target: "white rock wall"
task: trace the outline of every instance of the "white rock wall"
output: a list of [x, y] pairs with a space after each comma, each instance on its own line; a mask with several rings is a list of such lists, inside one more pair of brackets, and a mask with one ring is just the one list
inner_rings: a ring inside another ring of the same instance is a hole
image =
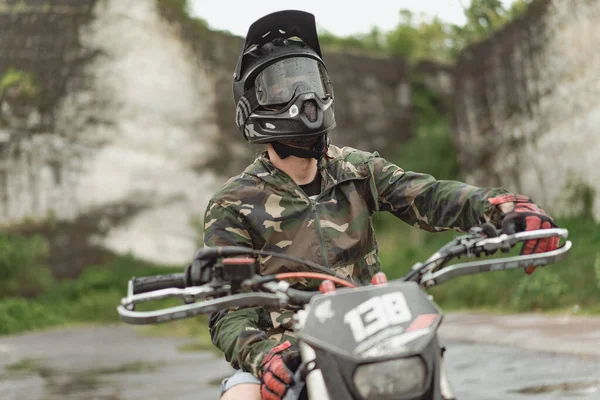
[[210, 144], [217, 133], [215, 119], [213, 81], [197, 62], [196, 58], [170, 27], [158, 14], [153, 1], [127, 2], [112, 0], [98, 3], [93, 23], [82, 34], [82, 44], [102, 51], [102, 55], [88, 67], [95, 81], [94, 91], [103, 98], [104, 107], [98, 110], [107, 123], [92, 127], [84, 134], [95, 140], [106, 140], [107, 144], [91, 151], [91, 156], [84, 161], [85, 177], [77, 185], [76, 196], [82, 209], [105, 203], [134, 200], [151, 206], [127, 223], [111, 231], [105, 241], [107, 247], [118, 252], [130, 251], [148, 260], [175, 263], [188, 262], [196, 247], [197, 233], [191, 225], [191, 217], [202, 214], [211, 194], [216, 188], [217, 182], [211, 173], [196, 173], [192, 167], [212, 150]]
[[459, 77], [457, 82], [456, 111], [457, 120], [455, 136], [461, 159], [468, 181], [481, 185], [501, 185], [510, 190], [528, 194], [555, 214], [568, 214], [573, 211], [573, 205], [566, 200], [572, 193], [566, 187], [574, 178], [593, 188], [596, 194], [593, 210], [596, 219], [600, 221], [600, 51], [600, 2], [596, 0], [569, 2], [558, 0], [548, 0], [545, 5], [533, 7], [526, 18], [494, 36], [489, 41], [466, 52], [458, 66]]
[[[192, 217], [202, 215], [209, 198], [220, 182], [211, 172], [196, 172], [194, 168], [211, 150], [211, 144], [217, 133], [214, 102], [214, 80], [169, 24], [160, 17], [153, 1], [106, 0], [96, 2], [93, 21], [80, 30], [81, 45], [88, 51], [99, 51], [99, 55], [86, 65], [84, 73], [86, 84], [69, 91], [55, 111], [56, 133], [35, 136], [19, 143], [19, 156], [4, 158], [10, 188], [2, 220], [4, 224], [20, 222], [25, 216], [40, 219], [51, 213], [60, 219], [70, 219], [110, 204], [131, 203], [145, 206], [144, 210], [122, 225], [111, 229], [105, 238], [97, 238], [104, 246], [119, 253], [132, 252], [140, 258], [156, 262], [181, 264], [188, 261], [197, 245], [198, 234], [191, 225]], [[61, 160], [60, 177], [56, 176], [51, 167], [53, 157]]]

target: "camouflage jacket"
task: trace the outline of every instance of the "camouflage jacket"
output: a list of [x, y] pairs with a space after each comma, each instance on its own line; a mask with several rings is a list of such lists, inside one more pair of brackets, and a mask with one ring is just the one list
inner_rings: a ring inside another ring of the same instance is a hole
[[[479, 188], [455, 181], [438, 181], [429, 175], [405, 171], [374, 153], [363, 152], [352, 148], [330, 146], [327, 156], [319, 161], [318, 171], [322, 179], [321, 194], [310, 199], [289, 176], [275, 167], [264, 153], [240, 175], [230, 179], [210, 200], [205, 215], [204, 241], [206, 246], [235, 245], [280, 252], [304, 258], [321, 264], [355, 281], [366, 282], [379, 270], [377, 244], [371, 220], [372, 214], [377, 211], [388, 211], [412, 226], [431, 231], [439, 231], [451, 228], [462, 230], [487, 221], [499, 225], [500, 213], [485, 199], [507, 192], [502, 189]], [[224, 354], [233, 367], [257, 374], [257, 368], [265, 353], [281, 341], [292, 336], [289, 330], [290, 313], [271, 313], [259, 308], [235, 310], [213, 316], [209, 325], [213, 342]], [[303, 266], [273, 257], [259, 258], [260, 272], [264, 274], [301, 270]]]

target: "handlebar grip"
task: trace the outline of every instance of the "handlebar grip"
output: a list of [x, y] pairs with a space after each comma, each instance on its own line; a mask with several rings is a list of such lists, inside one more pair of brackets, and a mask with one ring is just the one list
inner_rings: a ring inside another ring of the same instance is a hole
[[132, 280], [132, 284], [133, 294], [137, 294], [144, 293], [156, 290], [172, 288], [186, 288], [185, 273], [174, 273], [172, 274], [158, 275], [142, 277], [134, 277]]

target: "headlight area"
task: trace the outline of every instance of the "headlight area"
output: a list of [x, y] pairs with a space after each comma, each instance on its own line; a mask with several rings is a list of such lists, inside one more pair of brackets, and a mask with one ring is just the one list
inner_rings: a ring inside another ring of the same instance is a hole
[[356, 388], [360, 395], [366, 400], [384, 400], [393, 397], [407, 397], [418, 394], [424, 390], [426, 384], [427, 372], [425, 363], [420, 357], [416, 356], [408, 358], [390, 360], [359, 365], [354, 372], [353, 380]]

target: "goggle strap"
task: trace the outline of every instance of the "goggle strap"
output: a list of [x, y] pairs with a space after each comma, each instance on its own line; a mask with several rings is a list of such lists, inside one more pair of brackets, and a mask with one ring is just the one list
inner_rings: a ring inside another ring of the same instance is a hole
[[243, 94], [237, 104], [236, 109], [236, 123], [239, 129], [243, 131], [247, 121], [249, 117], [259, 106], [254, 87], [252, 87]]

